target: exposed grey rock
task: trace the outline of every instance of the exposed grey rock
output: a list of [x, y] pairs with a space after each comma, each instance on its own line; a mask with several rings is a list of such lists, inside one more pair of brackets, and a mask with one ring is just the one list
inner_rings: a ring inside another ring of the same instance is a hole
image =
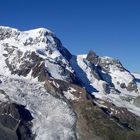
[[132, 92], [133, 91], [138, 92], [137, 86], [135, 82], [133, 81], [129, 83], [127, 89], [128, 91]]
[[89, 51], [89, 52], [86, 59], [92, 64], [96, 65], [97, 63], [98, 65], [99, 60], [99, 56], [97, 55], [96, 54], [94, 51]]
[[33, 118], [28, 110], [25, 109], [24, 106], [19, 105], [11, 103], [3, 103], [5, 102], [1, 103], [0, 112], [0, 139], [5, 140], [34, 140], [34, 136], [31, 131], [32, 124], [31, 121]]
[[125, 83], [121, 83], [120, 86], [122, 89], [127, 89], [127, 91], [134, 92], [132, 91], [138, 92], [137, 86], [135, 82], [133, 81], [129, 83], [127, 87]]
[[110, 92], [110, 85], [106, 83], [102, 83], [104, 84], [102, 85], [105, 92], [105, 93], [109, 94]]
[[128, 111], [126, 108], [122, 107], [118, 107], [116, 106], [112, 103], [105, 101], [104, 102], [103, 100], [102, 105], [106, 107], [104, 108], [105, 107], [101, 107], [104, 112], [112, 118], [113, 118], [115, 122], [123, 126], [124, 128], [135, 131], [140, 130], [140, 118], [134, 114]]
[[121, 83], [120, 86], [120, 87], [124, 89], [125, 87], [126, 89], [126, 87], [125, 83]]

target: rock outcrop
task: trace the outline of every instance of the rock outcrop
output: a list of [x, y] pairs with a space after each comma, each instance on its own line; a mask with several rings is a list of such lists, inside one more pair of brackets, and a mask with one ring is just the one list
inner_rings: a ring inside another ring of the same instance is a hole
[[31, 121], [33, 118], [28, 110], [26, 110], [24, 106], [15, 104], [16, 103], [7, 103], [4, 102], [0, 103], [0, 135], [0, 139], [5, 140], [34, 140], [35, 136], [36, 135], [32, 134], [31, 127], [32, 127], [32, 123]]

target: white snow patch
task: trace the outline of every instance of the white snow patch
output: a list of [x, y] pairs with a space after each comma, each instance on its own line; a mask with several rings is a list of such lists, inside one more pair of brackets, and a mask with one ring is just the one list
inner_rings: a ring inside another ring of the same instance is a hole
[[70, 87], [68, 91], [65, 91], [63, 92], [65, 97], [69, 100], [77, 100], [77, 102], [79, 98], [78, 98], [72, 94], [72, 93], [76, 91], [74, 88]]

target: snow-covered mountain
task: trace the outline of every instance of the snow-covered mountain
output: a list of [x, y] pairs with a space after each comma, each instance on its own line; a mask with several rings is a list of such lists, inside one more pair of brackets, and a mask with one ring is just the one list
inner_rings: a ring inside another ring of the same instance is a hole
[[[104, 132], [110, 129], [104, 125], [106, 123], [113, 126], [114, 130], [125, 137], [130, 137], [126, 134], [132, 135], [129, 131], [136, 131], [140, 130], [140, 126], [138, 125], [140, 118], [140, 75], [136, 74], [133, 74], [125, 68], [123, 66], [118, 60], [108, 57], [98, 56], [95, 52], [91, 51], [88, 54], [75, 56], [70, 53], [62, 44], [60, 40], [50, 31], [48, 29], [42, 28], [26, 31], [20, 31], [16, 29], [8, 27], [0, 26], [0, 101], [1, 105], [0, 112], [0, 138], [6, 139], [13, 138], [10, 140], [16, 140], [20, 139], [25, 140], [72, 140], [77, 139], [82, 140], [86, 139], [91, 140], [98, 139], [104, 140], [106, 138], [110, 140], [112, 136], [109, 134]], [[97, 121], [101, 126], [98, 131], [103, 133], [99, 133], [94, 129]], [[117, 140], [115, 132], [113, 136], [114, 140]], [[127, 133], [121, 133], [121, 129]], [[24, 116], [22, 112], [26, 112]], [[100, 115], [100, 119], [96, 116]]]
[[[27, 31], [22, 32], [16, 29], [11, 28], [7, 27], [0, 27], [0, 53], [1, 71], [0, 73], [9, 75], [10, 74], [15, 74], [25, 76], [32, 76], [40, 78], [45, 73], [41, 73], [43, 70], [46, 71], [46, 74], [50, 74], [54, 78], [68, 81], [72, 81], [72, 78], [74, 78], [74, 75], [71, 67], [68, 62], [71, 57], [71, 55], [69, 51], [63, 47], [60, 41], [53, 33], [48, 30], [43, 28]], [[41, 69], [40, 73], [37, 73], [36, 69]], [[39, 80], [43, 80], [45, 79], [41, 79]]]

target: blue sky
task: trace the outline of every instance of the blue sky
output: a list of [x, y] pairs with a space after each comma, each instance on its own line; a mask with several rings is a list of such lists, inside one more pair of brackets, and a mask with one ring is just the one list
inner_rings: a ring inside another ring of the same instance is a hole
[[0, 25], [4, 25], [13, 27], [17, 28], [21, 30], [26, 30], [39, 27], [45, 27], [53, 31], [61, 40], [64, 46], [70, 50], [74, 54], [82, 54], [86, 53], [90, 50], [94, 50], [100, 55], [106, 55], [120, 59], [120, 60], [129, 70], [140, 73], [140, 10], [140, 0], [0, 0]]

